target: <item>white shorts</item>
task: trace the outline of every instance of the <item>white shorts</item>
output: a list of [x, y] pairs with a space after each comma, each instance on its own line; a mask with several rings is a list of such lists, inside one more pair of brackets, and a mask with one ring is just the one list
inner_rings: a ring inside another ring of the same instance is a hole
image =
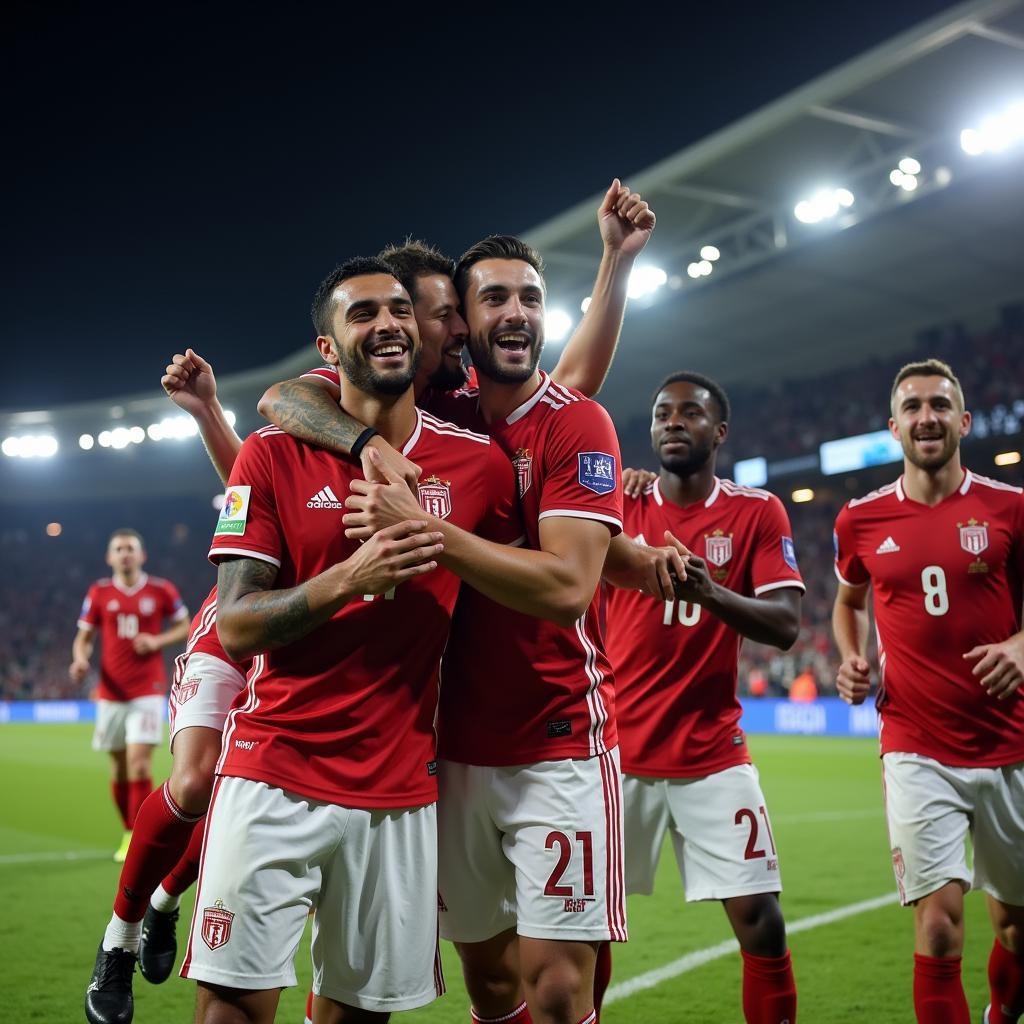
[[[1024, 764], [995, 768], [952, 768], [924, 756], [907, 753], [888, 753], [883, 756], [883, 780], [893, 866], [901, 902], [907, 906], [952, 881], [959, 881], [965, 890], [978, 887], [1003, 903], [1024, 907]], [[973, 873], [968, 866], [965, 841], [969, 832], [973, 842]]]
[[399, 810], [352, 809], [303, 797], [248, 779], [222, 777], [217, 781], [207, 819], [195, 908], [182, 976], [236, 989], [259, 990], [295, 985], [294, 959], [310, 909], [314, 911], [312, 940], [313, 992], [348, 1005], [382, 1013], [424, 1006], [444, 992], [437, 937], [435, 805]]
[[676, 859], [687, 901], [720, 900], [743, 895], [780, 892], [782, 888], [777, 854], [766, 805], [755, 766], [744, 763], [706, 776], [694, 778], [651, 778], [623, 775], [626, 843], [626, 893], [652, 894], [655, 874], [666, 831], [670, 830]]
[[587, 759], [547, 761], [525, 766], [489, 767], [441, 761], [439, 765], [439, 894], [441, 933], [445, 938], [466, 943], [484, 941], [512, 927], [524, 937], [573, 941], [627, 940], [623, 882], [621, 792], [618, 750]]
[[235, 666], [215, 656], [204, 653], [195, 653], [188, 656], [179, 656], [175, 669], [175, 676], [169, 699], [170, 727], [170, 744], [173, 749], [174, 736], [183, 729], [198, 726], [206, 727], [221, 732], [228, 712], [236, 696], [246, 685], [245, 677]]
[[162, 725], [165, 715], [166, 697], [156, 694], [123, 701], [98, 700], [92, 746], [97, 751], [120, 752], [128, 745], [158, 745], [162, 737]]

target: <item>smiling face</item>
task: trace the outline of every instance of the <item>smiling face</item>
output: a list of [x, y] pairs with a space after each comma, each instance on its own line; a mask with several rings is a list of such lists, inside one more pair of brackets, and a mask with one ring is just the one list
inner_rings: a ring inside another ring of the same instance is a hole
[[728, 425], [720, 419], [720, 411], [714, 397], [706, 388], [689, 381], [678, 381], [666, 385], [656, 396], [652, 412], [651, 436], [653, 449], [663, 468], [676, 475], [683, 477], [690, 476], [706, 464], [715, 450], [725, 440]]
[[387, 274], [372, 273], [351, 277], [339, 283], [332, 294], [334, 305], [332, 319], [333, 335], [318, 337], [317, 342], [325, 361], [336, 364], [352, 386], [366, 394], [385, 395], [400, 395], [409, 388], [416, 374], [421, 352], [421, 347], [411, 299], [397, 279]]
[[469, 269], [465, 293], [465, 311], [468, 324], [470, 353], [477, 372], [496, 382], [514, 384], [526, 382], [536, 370], [543, 346], [544, 293], [541, 275], [528, 263], [515, 259], [482, 259]]
[[946, 465], [957, 453], [961, 439], [969, 433], [971, 418], [970, 413], [964, 410], [956, 386], [946, 377], [935, 375], [907, 376], [896, 388], [892, 403], [892, 417], [889, 422], [890, 430], [895, 438], [900, 441], [906, 459], [913, 465], [923, 470], [934, 471]]
[[415, 281], [415, 298], [413, 306], [422, 346], [422, 358], [419, 368], [420, 380], [438, 391], [451, 391], [463, 386], [468, 379], [462, 356], [468, 335], [468, 328], [460, 312], [458, 295], [450, 277], [438, 273], [419, 275]]

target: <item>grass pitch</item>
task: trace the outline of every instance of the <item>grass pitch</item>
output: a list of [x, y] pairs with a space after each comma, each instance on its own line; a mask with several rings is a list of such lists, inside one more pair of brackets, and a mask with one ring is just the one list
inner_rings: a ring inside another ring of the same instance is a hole
[[[5, 1003], [0, 1018], [9, 1024], [83, 1022], [82, 1004], [97, 945], [109, 916], [119, 869], [109, 858], [121, 832], [109, 795], [107, 758], [89, 750], [90, 726], [9, 725], [0, 727], [0, 949]], [[789, 924], [894, 892], [882, 806], [877, 748], [875, 741], [754, 736], [751, 745], [771, 813], [784, 881], [783, 907]], [[719, 904], [684, 904], [671, 848], [665, 846], [654, 896], [631, 898], [628, 909], [631, 942], [615, 948], [612, 1000], [602, 1015], [602, 1024], [741, 1024], [739, 955], [730, 953], [624, 997], [616, 986], [732, 937]], [[791, 941], [803, 1024], [906, 1024], [913, 1021], [911, 912], [889, 904], [792, 934]], [[992, 938], [982, 895], [967, 896], [967, 942], [964, 959], [964, 983], [974, 1019], [979, 1021], [987, 999], [986, 965]], [[153, 988], [135, 974], [136, 1022], [191, 1022], [195, 986], [175, 977]], [[455, 952], [445, 943], [444, 955], [449, 994], [429, 1007], [394, 1017], [412, 1024], [464, 1024], [470, 1017]], [[298, 958], [299, 987], [283, 992], [278, 1021], [301, 1024], [310, 975], [307, 934]], [[170, 757], [161, 748], [154, 771], [158, 781], [167, 775]], [[181, 940], [191, 908], [191, 893], [183, 903]]]

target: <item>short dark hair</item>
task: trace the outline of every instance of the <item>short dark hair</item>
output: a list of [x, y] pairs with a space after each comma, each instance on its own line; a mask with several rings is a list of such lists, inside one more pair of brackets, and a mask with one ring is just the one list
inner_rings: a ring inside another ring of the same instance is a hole
[[497, 234], [489, 236], [467, 249], [460, 258], [455, 268], [454, 279], [455, 286], [461, 298], [465, 297], [469, 271], [474, 264], [483, 260], [492, 259], [521, 260], [532, 266], [543, 279], [544, 264], [540, 254], [526, 243], [514, 236]]
[[906, 378], [914, 376], [938, 376], [943, 377], [951, 382], [959, 399], [961, 411], [965, 410], [965, 399], [961, 384], [950, 366], [936, 357], [906, 364], [898, 371], [892, 386], [890, 396], [890, 409], [895, 417], [895, 400], [898, 387]]
[[424, 241], [407, 237], [402, 245], [389, 244], [379, 253], [379, 257], [391, 267], [393, 272], [406, 287], [414, 302], [417, 298], [416, 286], [418, 278], [424, 276], [443, 275], [453, 279], [455, 271], [455, 261]]
[[670, 375], [663, 380], [652, 396], [651, 402], [652, 406], [660, 393], [668, 386], [675, 383], [684, 382], [692, 383], [708, 391], [717, 404], [720, 422], [728, 422], [731, 414], [730, 402], [726, 393], [722, 386], [706, 375], [693, 371], [680, 371]]
[[108, 540], [108, 546], [118, 537], [129, 537], [139, 540], [140, 547], [145, 548], [145, 544], [143, 538], [139, 532], [133, 528], [127, 527], [123, 527], [114, 530], [111, 534]]
[[336, 267], [322, 280], [315, 293], [311, 308], [311, 318], [319, 336], [329, 336], [333, 329], [333, 294], [338, 285], [344, 281], [354, 277], [381, 274], [394, 277], [408, 290], [408, 286], [388, 263], [378, 257], [354, 257]]

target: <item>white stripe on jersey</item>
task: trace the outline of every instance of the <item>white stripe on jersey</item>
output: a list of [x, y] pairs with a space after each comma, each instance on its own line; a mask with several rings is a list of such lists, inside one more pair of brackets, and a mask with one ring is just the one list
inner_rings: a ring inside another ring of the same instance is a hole
[[1019, 494], [1024, 493], [1024, 488], [1009, 484], [968, 471], [968, 477], [961, 489], [961, 493], [966, 493], [970, 485], [975, 482], [993, 489], [1005, 491]]
[[490, 437], [450, 423], [439, 419], [428, 413], [424, 412], [422, 416], [423, 427], [439, 435], [446, 436], [455, 436], [471, 440], [487, 445], [491, 443]]
[[260, 701], [256, 694], [256, 680], [266, 667], [266, 656], [261, 654], [255, 657], [246, 685], [247, 697], [243, 705], [233, 709], [228, 713], [222, 746], [222, 750], [215, 769], [215, 774], [220, 774], [223, 768], [224, 762], [231, 748], [231, 739], [235, 730], [237, 714], [254, 711], [259, 707]]
[[772, 496], [768, 491], [759, 488], [749, 487], [743, 485], [739, 485], [730, 480], [722, 479], [720, 482], [722, 490], [728, 495], [733, 496], [755, 498], [766, 501]]
[[597, 667], [597, 651], [585, 632], [584, 628], [586, 617], [586, 612], [575, 623], [576, 632], [584, 649], [585, 655], [584, 670], [589, 682], [586, 698], [591, 717], [589, 747], [591, 756], [604, 753], [608, 750], [604, 743], [604, 727], [608, 719], [608, 714], [600, 693], [600, 685], [603, 679], [603, 674]]
[[860, 498], [849, 500], [848, 505], [850, 508], [873, 501], [892, 494], [897, 490], [898, 481], [892, 483], [875, 490]]
[[549, 392], [553, 393], [560, 400], [566, 403], [577, 402], [583, 400], [568, 389], [554, 380], [549, 380]]
[[276, 425], [271, 424], [265, 427], [261, 428], [254, 432], [261, 437], [265, 437], [284, 434], [287, 433], [276, 426]]

